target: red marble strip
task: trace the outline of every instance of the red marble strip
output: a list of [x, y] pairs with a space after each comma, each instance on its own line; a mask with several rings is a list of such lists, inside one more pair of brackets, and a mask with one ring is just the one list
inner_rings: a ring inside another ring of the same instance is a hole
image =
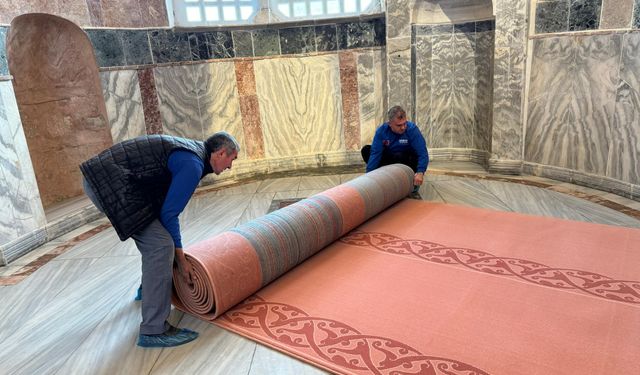
[[252, 61], [235, 61], [236, 82], [240, 99], [240, 106], [242, 118], [244, 136], [247, 155], [249, 159], [259, 159], [265, 157], [263, 136], [261, 127], [260, 112], [259, 104], [256, 92], [256, 87], [253, 63]]
[[163, 134], [161, 115], [159, 109], [159, 105], [153, 71], [152, 67], [144, 69], [138, 70], [138, 76], [140, 88], [147, 134]]
[[354, 52], [340, 52], [339, 57], [340, 74], [342, 101], [343, 121], [345, 147], [348, 150], [360, 150], [360, 130], [359, 107], [358, 91], [357, 70], [357, 64]]
[[110, 223], [105, 223], [78, 235], [63, 244], [56, 247], [47, 253], [39, 257], [10, 275], [4, 276], [0, 276], [0, 286], [5, 286], [17, 284], [32, 274], [51, 260], [66, 252], [71, 248], [112, 226]]
[[165, 0], [141, 0], [139, 1], [141, 16], [142, 27], [154, 27], [169, 26], [168, 21], [167, 15], [167, 11], [165, 5]]

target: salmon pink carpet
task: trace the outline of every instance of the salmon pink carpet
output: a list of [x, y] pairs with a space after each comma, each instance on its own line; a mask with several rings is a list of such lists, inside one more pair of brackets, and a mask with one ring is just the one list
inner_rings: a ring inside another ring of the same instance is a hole
[[188, 249], [190, 261], [198, 268], [198, 281], [193, 289], [176, 279], [175, 303], [179, 307], [223, 327], [335, 373], [350, 374], [639, 374], [640, 366], [640, 230], [402, 199], [411, 191], [412, 171], [396, 165], [374, 171], [351, 182], [290, 206]]

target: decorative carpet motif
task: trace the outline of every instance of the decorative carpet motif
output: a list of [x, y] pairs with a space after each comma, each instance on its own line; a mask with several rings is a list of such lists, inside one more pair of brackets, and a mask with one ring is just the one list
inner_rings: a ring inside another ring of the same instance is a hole
[[283, 348], [293, 348], [306, 351], [336, 366], [329, 368], [376, 374], [456, 374], [481, 375], [487, 373], [468, 364], [449, 359], [424, 355], [410, 346], [391, 338], [362, 333], [345, 323], [316, 316], [311, 316], [301, 309], [282, 303], [272, 303], [265, 301], [258, 295], [254, 295], [219, 318], [216, 323], [253, 337], [265, 336], [281, 344]]
[[427, 241], [412, 239], [403, 239], [391, 234], [366, 232], [356, 230], [338, 240], [344, 243], [378, 250], [394, 254], [414, 256], [430, 262], [464, 266], [469, 269], [498, 276], [515, 277], [530, 283], [553, 288], [578, 290], [601, 298], [634, 304], [640, 304], [640, 281], [632, 281], [618, 280], [599, 274], [583, 270], [554, 268], [543, 264], [522, 259], [495, 256], [487, 252], [472, 249], [451, 247]]

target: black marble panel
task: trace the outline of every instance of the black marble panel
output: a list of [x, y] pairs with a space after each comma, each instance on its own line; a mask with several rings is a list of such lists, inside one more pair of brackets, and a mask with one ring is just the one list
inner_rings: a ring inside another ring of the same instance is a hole
[[191, 57], [193, 61], [204, 60], [210, 59], [209, 49], [208, 49], [206, 33], [202, 32], [194, 32], [188, 34], [189, 43], [190, 47]]
[[268, 56], [279, 55], [280, 53], [279, 33], [278, 30], [270, 29], [264, 29], [252, 31], [252, 33], [254, 44], [254, 56]]
[[333, 51], [337, 50], [337, 28], [335, 24], [325, 25], [315, 26], [315, 40], [316, 38], [317, 51]]
[[185, 61], [191, 61], [191, 54], [189, 46], [188, 33], [184, 32], [175, 32], [171, 30], [151, 30], [149, 34], [154, 61], [156, 63], [161, 63]]
[[476, 32], [494, 31], [495, 29], [495, 20], [485, 20], [487, 21], [482, 21], [476, 22]]
[[207, 32], [206, 34], [207, 42], [209, 53], [210, 58], [214, 58], [218, 59], [223, 58], [232, 58], [235, 56], [233, 48], [233, 43], [232, 36], [230, 31], [218, 31], [216, 32]]
[[569, 31], [587, 30], [598, 29], [599, 25], [602, 1], [603, 0], [570, 0], [569, 17]]
[[126, 65], [137, 65], [152, 64], [152, 58], [148, 35], [146, 30], [119, 30], [122, 41]]
[[6, 38], [8, 31], [8, 27], [0, 27], [0, 75], [9, 75], [8, 67], [8, 63], [6, 55]]
[[122, 66], [126, 65], [122, 41], [118, 31], [116, 30], [102, 30], [97, 29], [93, 30], [86, 30], [94, 49], [98, 65], [101, 67]]
[[632, 23], [632, 28], [636, 29], [640, 29], [640, 0], [635, 0]]
[[376, 19], [369, 22], [373, 23], [374, 29], [374, 46], [381, 46], [385, 45], [386, 41], [386, 24], [384, 19], [380, 18], [381, 19]]
[[436, 25], [432, 26], [432, 34], [435, 35], [452, 34], [453, 32], [453, 24], [448, 24], [444, 25]]
[[232, 34], [234, 49], [236, 57], [253, 57], [253, 47], [251, 33], [250, 31], [233, 31]]
[[337, 36], [339, 49], [346, 49], [368, 47], [378, 46], [380, 35], [376, 37], [376, 33], [381, 33], [379, 25], [374, 21], [369, 21], [367, 22], [354, 22], [338, 24], [337, 27], [338, 31]]
[[547, 33], [568, 31], [569, 25], [568, 17], [569, 11], [569, 0], [558, 0], [556, 1], [550, 1], [538, 2], [536, 8], [536, 23], [535, 25], [536, 33]]
[[468, 22], [466, 23], [454, 24], [454, 33], [475, 33], [476, 23], [474, 22]]
[[282, 54], [292, 54], [312, 52], [316, 51], [314, 34], [314, 30], [313, 26], [304, 27], [286, 28], [279, 30], [280, 43], [282, 51]]

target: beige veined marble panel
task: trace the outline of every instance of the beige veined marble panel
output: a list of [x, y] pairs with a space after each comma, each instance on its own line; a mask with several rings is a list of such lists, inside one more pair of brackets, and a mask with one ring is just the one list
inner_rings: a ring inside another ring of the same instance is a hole
[[163, 132], [169, 135], [201, 140], [203, 136], [202, 126], [196, 93], [196, 83], [194, 80], [194, 65], [185, 65], [181, 66], [173, 66], [159, 67], [154, 69], [154, 75], [159, 103], [159, 108], [162, 119], [163, 128]]
[[265, 145], [265, 156], [269, 158], [283, 157], [342, 150], [344, 149], [340, 87], [338, 55], [324, 55], [311, 57], [297, 58], [267, 59], [254, 62], [257, 95], [259, 100]]
[[194, 73], [195, 93], [197, 97], [200, 114], [202, 121], [203, 135], [205, 139], [216, 131], [226, 131], [237, 139], [241, 147], [239, 158], [243, 158], [246, 154], [239, 97], [236, 82], [236, 76], [234, 63], [225, 61], [205, 64], [194, 65]]
[[146, 134], [146, 130], [137, 70], [119, 70], [117, 71], [106, 71], [101, 73], [101, 81], [113, 142], [116, 143], [139, 136]]

